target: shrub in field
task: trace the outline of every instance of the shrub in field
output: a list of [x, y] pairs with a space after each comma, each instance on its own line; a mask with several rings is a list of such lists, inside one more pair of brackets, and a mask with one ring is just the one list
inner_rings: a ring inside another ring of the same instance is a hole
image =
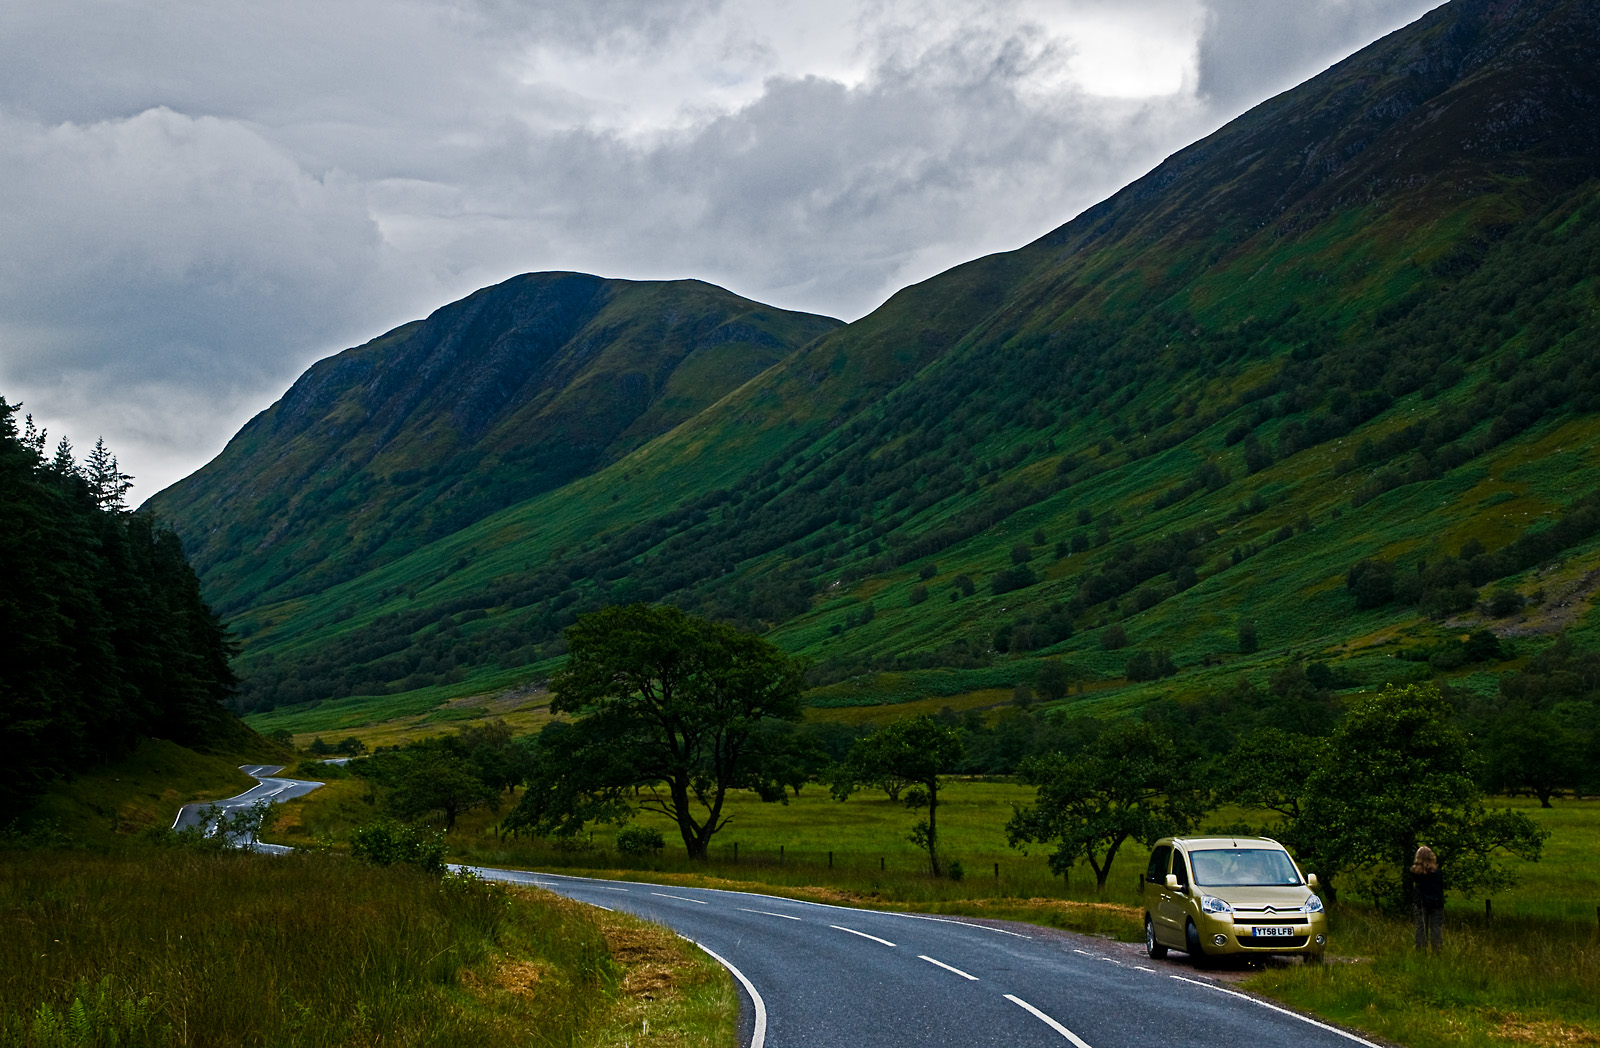
[[630, 825], [621, 829], [616, 836], [616, 847], [620, 853], [628, 855], [641, 855], [659, 852], [665, 847], [664, 837], [658, 829], [636, 825]]
[[441, 834], [404, 824], [389, 822], [378, 822], [357, 828], [350, 833], [351, 852], [355, 857], [374, 866], [409, 865], [429, 873], [440, 874], [444, 872], [445, 843]]

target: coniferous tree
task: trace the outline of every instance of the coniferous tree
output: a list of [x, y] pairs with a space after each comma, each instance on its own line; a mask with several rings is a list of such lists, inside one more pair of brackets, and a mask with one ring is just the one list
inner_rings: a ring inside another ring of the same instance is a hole
[[89, 485], [90, 492], [98, 506], [103, 510], [122, 512], [126, 510], [125, 497], [131, 486], [132, 477], [121, 473], [116, 457], [106, 447], [103, 438], [97, 438], [94, 448], [85, 461], [82, 472]]
[[0, 591], [0, 755], [0, 826], [11, 822], [50, 781], [127, 752], [141, 736], [155, 735], [193, 746], [241, 729], [219, 704], [237, 685], [228, 663], [234, 651], [224, 626], [204, 603], [197, 580], [173, 531], [144, 515], [126, 513], [120, 505], [128, 479], [101, 441], [96, 445], [104, 486], [99, 493], [73, 460], [70, 442], [62, 438], [51, 461], [43, 460], [43, 434], [34, 428], [18, 433], [14, 407], [0, 397], [0, 562], [6, 570]]

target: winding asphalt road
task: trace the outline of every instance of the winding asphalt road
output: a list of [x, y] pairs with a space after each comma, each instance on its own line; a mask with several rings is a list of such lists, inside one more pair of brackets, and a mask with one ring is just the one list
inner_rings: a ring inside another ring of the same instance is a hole
[[743, 1043], [753, 1048], [959, 1048], [1074, 1045], [1078, 1048], [1295, 1046], [1345, 1048], [1373, 1043], [1166, 964], [1157, 966], [1096, 948], [1096, 939], [1012, 930], [934, 916], [859, 910], [762, 895], [472, 867], [479, 876], [545, 888], [587, 903], [626, 911], [670, 927], [727, 966], [744, 989]]
[[[1067, 1043], [1078, 1048], [1237, 1048], [1286, 1045], [1307, 1048], [1378, 1048], [1373, 1042], [1205, 979], [1184, 966], [1144, 963], [1142, 956], [1104, 948], [1096, 939], [926, 915], [862, 910], [742, 892], [598, 880], [545, 873], [466, 867], [484, 878], [538, 886], [602, 908], [626, 911], [674, 929], [728, 968], [742, 989], [741, 1042], [749, 1048], [1055, 1048]], [[215, 803], [227, 810], [263, 801], [280, 803], [316, 790], [322, 783], [276, 777], [281, 766], [245, 766], [260, 784], [243, 794]], [[202, 803], [181, 810], [174, 827], [200, 824]], [[253, 843], [258, 850], [288, 852], [289, 848]]]
[[[241, 766], [241, 770], [258, 780], [257, 785], [234, 797], [216, 801], [187, 804], [181, 808], [172, 826], [174, 830], [201, 825], [204, 811], [213, 805], [225, 812], [248, 807], [258, 802], [281, 803], [304, 795], [324, 785], [320, 782], [276, 777], [284, 766]], [[291, 850], [284, 846], [251, 841], [248, 846], [257, 851], [279, 853]]]

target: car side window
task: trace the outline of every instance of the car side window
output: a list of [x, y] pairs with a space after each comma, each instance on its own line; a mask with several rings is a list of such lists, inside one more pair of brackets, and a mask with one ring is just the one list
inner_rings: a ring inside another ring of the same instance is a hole
[[1147, 881], [1151, 883], [1163, 883], [1168, 867], [1168, 858], [1172, 851], [1171, 847], [1163, 845], [1154, 849], [1151, 855], [1146, 875]]
[[1172, 865], [1172, 872], [1176, 877], [1180, 887], [1187, 888], [1189, 881], [1186, 862], [1182, 853], [1174, 851]]

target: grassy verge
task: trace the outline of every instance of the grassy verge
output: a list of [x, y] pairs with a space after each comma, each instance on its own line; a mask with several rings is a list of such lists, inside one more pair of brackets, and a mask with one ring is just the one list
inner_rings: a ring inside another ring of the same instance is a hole
[[539, 892], [367, 867], [328, 854], [274, 857], [135, 848], [118, 853], [40, 850], [0, 852], [0, 1045], [384, 1044], [403, 1045], [726, 1045], [734, 1040], [738, 998], [722, 969], [663, 929]]
[[38, 802], [28, 819], [29, 824], [52, 827], [79, 843], [103, 842], [156, 825], [170, 825], [184, 803], [231, 797], [254, 785], [256, 781], [239, 770], [240, 763], [279, 763], [289, 758], [271, 759], [275, 749], [259, 753], [203, 754], [164, 740], [145, 739], [128, 757], [82, 774], [55, 787]]
[[1343, 906], [1332, 913], [1332, 935], [1340, 953], [1362, 957], [1363, 963], [1273, 969], [1252, 977], [1245, 986], [1293, 1006], [1349, 1025], [1383, 1039], [1420, 1048], [1527, 1045], [1600, 1045], [1600, 943], [1591, 924], [1532, 917], [1496, 917], [1492, 922], [1460, 909], [1447, 918], [1445, 947], [1438, 956], [1414, 952], [1410, 923]]

